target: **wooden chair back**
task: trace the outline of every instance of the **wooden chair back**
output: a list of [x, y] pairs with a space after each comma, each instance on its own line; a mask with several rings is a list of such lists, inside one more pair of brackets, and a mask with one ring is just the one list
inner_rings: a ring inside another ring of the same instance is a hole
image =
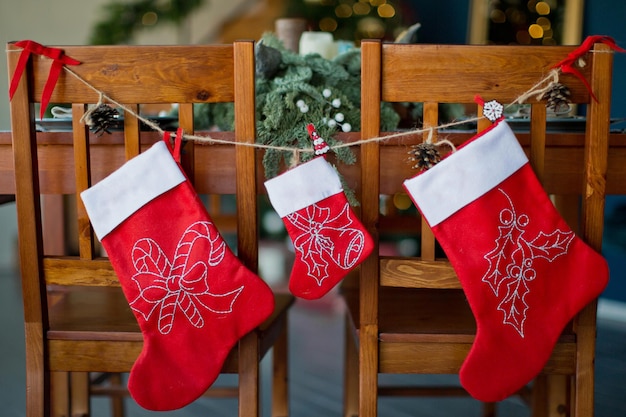
[[[100, 253], [87, 213], [77, 195], [162, 138], [162, 133], [148, 128], [136, 117], [149, 105], [178, 107], [173, 121], [166, 117], [152, 119], [155, 124], [169, 122], [194, 135], [194, 103], [234, 102], [234, 132], [216, 132], [209, 135], [226, 142], [214, 144], [188, 142], [184, 144], [182, 165], [200, 195], [230, 195], [236, 197], [236, 255], [250, 270], [258, 271], [259, 232], [257, 197], [257, 159], [254, 147], [233, 145], [255, 143], [255, 66], [253, 42], [245, 41], [227, 45], [193, 46], [90, 46], [60, 47], [66, 54], [82, 63], [62, 69], [50, 102], [71, 106], [71, 119], [57, 122], [65, 131], [39, 131], [38, 127], [48, 128], [35, 111], [50, 71], [51, 60], [38, 55], [31, 58], [11, 102], [12, 135], [20, 260], [25, 312], [28, 417], [50, 415], [50, 376], [58, 372], [128, 372], [142, 347], [142, 335], [119, 288], [120, 284], [107, 258]], [[239, 415], [254, 416], [259, 414], [259, 358], [279, 339], [281, 344], [275, 350], [278, 369], [286, 364], [286, 311], [292, 297], [277, 297], [275, 313], [261, 328], [244, 337], [224, 365], [224, 372], [239, 372]], [[124, 108], [122, 125], [108, 133], [96, 135], [81, 121], [90, 104], [99, 102], [101, 93]], [[286, 367], [276, 388], [275, 409], [286, 416]], [[22, 50], [10, 42], [7, 53], [11, 79]], [[58, 241], [50, 233], [65, 233], [65, 240], [57, 250], [43, 243]], [[76, 212], [74, 224], [63, 227], [68, 212]], [[67, 253], [66, 242], [77, 241], [77, 253]], [[226, 224], [215, 218], [218, 229]], [[61, 210], [51, 210], [60, 201]], [[73, 201], [76, 207], [67, 207], [67, 201]], [[104, 310], [109, 317], [96, 316]], [[226, 218], [229, 228], [234, 218]], [[273, 331], [267, 338], [262, 332]]]
[[[376, 41], [363, 41], [362, 46], [362, 123], [360, 161], [360, 195], [362, 222], [378, 244], [374, 252], [361, 266], [358, 292], [345, 290], [350, 317], [358, 342], [347, 355], [346, 400], [345, 415], [373, 416], [377, 414], [377, 395], [441, 395], [438, 389], [403, 389], [400, 393], [378, 386], [378, 373], [454, 374], [458, 371], [475, 337], [475, 323], [453, 268], [443, 256], [428, 225], [404, 222], [398, 213], [384, 214], [381, 209], [381, 196], [401, 196], [403, 181], [418, 173], [407, 160], [407, 150], [432, 134], [432, 140], [448, 139], [458, 146], [491, 123], [484, 119], [458, 130], [427, 129], [442, 124], [440, 109], [443, 104], [458, 103], [472, 107], [477, 94], [488, 100], [496, 100], [505, 105], [513, 102], [547, 76], [553, 67], [573, 51], [573, 47], [480, 46], [386, 44]], [[586, 126], [581, 133], [555, 133], [548, 129], [548, 115], [545, 101], [530, 101], [530, 112], [525, 129], [516, 135], [528, 153], [533, 167], [548, 194], [575, 195], [582, 201], [579, 224], [572, 225], [582, 238], [597, 251], [601, 249], [606, 179], [611, 86], [612, 55], [605, 45], [596, 45], [582, 71], [597, 99], [593, 99], [582, 81], [571, 75], [561, 75], [561, 82], [570, 88], [572, 103], [587, 105], [586, 118], [578, 121]], [[595, 302], [577, 316], [568, 335], [561, 338], [544, 372], [572, 375], [572, 408], [578, 416], [593, 415], [593, 366], [595, 334]], [[372, 139], [390, 134], [381, 130], [380, 102], [405, 103], [423, 103], [423, 128], [416, 134], [406, 134], [382, 141]], [[416, 257], [380, 255], [385, 225], [399, 222], [404, 232], [418, 236], [420, 252]], [[478, 106], [476, 115], [481, 116], [482, 108]]]

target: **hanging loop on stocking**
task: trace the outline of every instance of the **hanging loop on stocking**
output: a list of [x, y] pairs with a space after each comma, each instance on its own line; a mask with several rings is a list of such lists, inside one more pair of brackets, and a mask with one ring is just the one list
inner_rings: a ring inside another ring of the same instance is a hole
[[181, 151], [183, 144], [183, 140], [184, 132], [182, 128], [178, 128], [174, 138], [173, 147], [171, 142], [172, 134], [171, 132], [164, 132], [163, 139], [167, 146], [175, 161], [180, 164], [181, 158]]

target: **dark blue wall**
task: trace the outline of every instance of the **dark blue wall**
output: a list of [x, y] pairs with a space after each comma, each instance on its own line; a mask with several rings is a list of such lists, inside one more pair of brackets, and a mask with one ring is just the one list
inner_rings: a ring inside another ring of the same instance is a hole
[[413, 19], [421, 24], [418, 35], [420, 43], [452, 44], [465, 44], [468, 25], [469, 9], [469, 5], [470, 1], [446, 0], [407, 0], [404, 2], [411, 10]]
[[[413, 19], [422, 25], [419, 31], [419, 43], [460, 44], [466, 43], [468, 30], [470, 0], [465, 1], [451, 0], [403, 0], [404, 6], [409, 9]], [[626, 48], [626, 0], [586, 0], [584, 13], [583, 38], [591, 34], [607, 35], [613, 37], [619, 45]], [[612, 118], [626, 118], [626, 76], [621, 74], [626, 74], [626, 54], [615, 54], [613, 99], [612, 104]]]
[[[603, 252], [609, 263], [611, 274], [609, 284], [605, 292], [606, 297], [626, 302], [626, 196], [612, 196], [607, 199], [606, 214], [607, 228], [605, 232], [605, 241], [603, 247]], [[586, 0], [583, 30], [585, 36], [594, 34], [607, 35], [613, 37], [619, 46], [626, 48], [626, 0]], [[626, 53], [616, 53], [614, 57], [614, 67], [611, 116], [615, 119], [626, 118]], [[622, 123], [616, 126], [622, 129], [626, 129], [626, 123]]]
[[[583, 31], [584, 36], [593, 35], [607, 35], [613, 37], [620, 46], [626, 48], [626, 1], [622, 0], [586, 0], [585, 9]], [[620, 53], [614, 55], [614, 69], [612, 103], [612, 111], [611, 113], [613, 118], [626, 118], [626, 54]]]

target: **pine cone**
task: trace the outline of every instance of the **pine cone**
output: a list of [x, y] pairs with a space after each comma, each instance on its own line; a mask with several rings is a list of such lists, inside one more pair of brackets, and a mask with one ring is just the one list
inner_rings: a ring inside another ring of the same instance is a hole
[[408, 153], [413, 156], [409, 159], [417, 163], [411, 168], [425, 170], [429, 169], [440, 161], [441, 157], [436, 145], [429, 143], [424, 142], [419, 144], [412, 147], [412, 150]]
[[541, 97], [547, 101], [546, 105], [556, 113], [561, 113], [569, 111], [569, 106], [571, 102], [570, 97], [571, 93], [568, 87], [560, 83], [556, 83]]
[[105, 132], [110, 134], [110, 128], [119, 116], [118, 111], [106, 104], [100, 104], [89, 114], [85, 121], [85, 122], [89, 127], [91, 131], [100, 136]]

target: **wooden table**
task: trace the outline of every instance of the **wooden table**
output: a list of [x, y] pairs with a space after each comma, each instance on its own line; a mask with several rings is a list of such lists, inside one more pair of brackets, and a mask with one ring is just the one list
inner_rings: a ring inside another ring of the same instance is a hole
[[[544, 185], [548, 193], [565, 183], [565, 190], [573, 194], [579, 193], [582, 175], [582, 150], [584, 134], [573, 132], [548, 133], [544, 181]], [[59, 183], [47, 174], [48, 169], [59, 163], [59, 154], [71, 151], [71, 132], [40, 132], [39, 137], [41, 184], [42, 192], [52, 190], [66, 194], [74, 193], [74, 183]], [[97, 182], [111, 171], [112, 167], [122, 165], [124, 156], [122, 131], [97, 137], [93, 136], [91, 140], [92, 146], [92, 182]], [[391, 176], [397, 186], [390, 190], [381, 190], [387, 194], [402, 191], [402, 181], [416, 174], [407, 160], [408, 144], [419, 142], [421, 138], [407, 138], [383, 142], [383, 156], [385, 167], [383, 175]], [[610, 139], [610, 147], [608, 161], [607, 194], [626, 194], [626, 133], [612, 133]], [[11, 150], [11, 133], [0, 131], [0, 195], [9, 196], [15, 193], [13, 162]], [[225, 158], [219, 156], [233, 151], [234, 147], [227, 145], [196, 146], [194, 153], [196, 166], [220, 164]], [[214, 185], [230, 181], [234, 175], [234, 167], [224, 164], [219, 178], [209, 178], [200, 172], [196, 174], [196, 188], [200, 195], [209, 184]], [[349, 186], [358, 192], [359, 183], [357, 166], [339, 166]], [[441, 132], [440, 137], [444, 137], [458, 144], [470, 137], [472, 133], [456, 132]], [[146, 147], [161, 139], [157, 132], [143, 132], [142, 141]], [[347, 142], [358, 140], [358, 133], [340, 134], [340, 139]], [[523, 146], [527, 147], [529, 142], [528, 134], [520, 132], [516, 134]], [[265, 180], [263, 172], [259, 172], [258, 177], [259, 185]], [[211, 132], [212, 137], [219, 137], [218, 133]], [[73, 166], [67, 166], [63, 169], [73, 170]], [[259, 159], [263, 152], [259, 151]]]

